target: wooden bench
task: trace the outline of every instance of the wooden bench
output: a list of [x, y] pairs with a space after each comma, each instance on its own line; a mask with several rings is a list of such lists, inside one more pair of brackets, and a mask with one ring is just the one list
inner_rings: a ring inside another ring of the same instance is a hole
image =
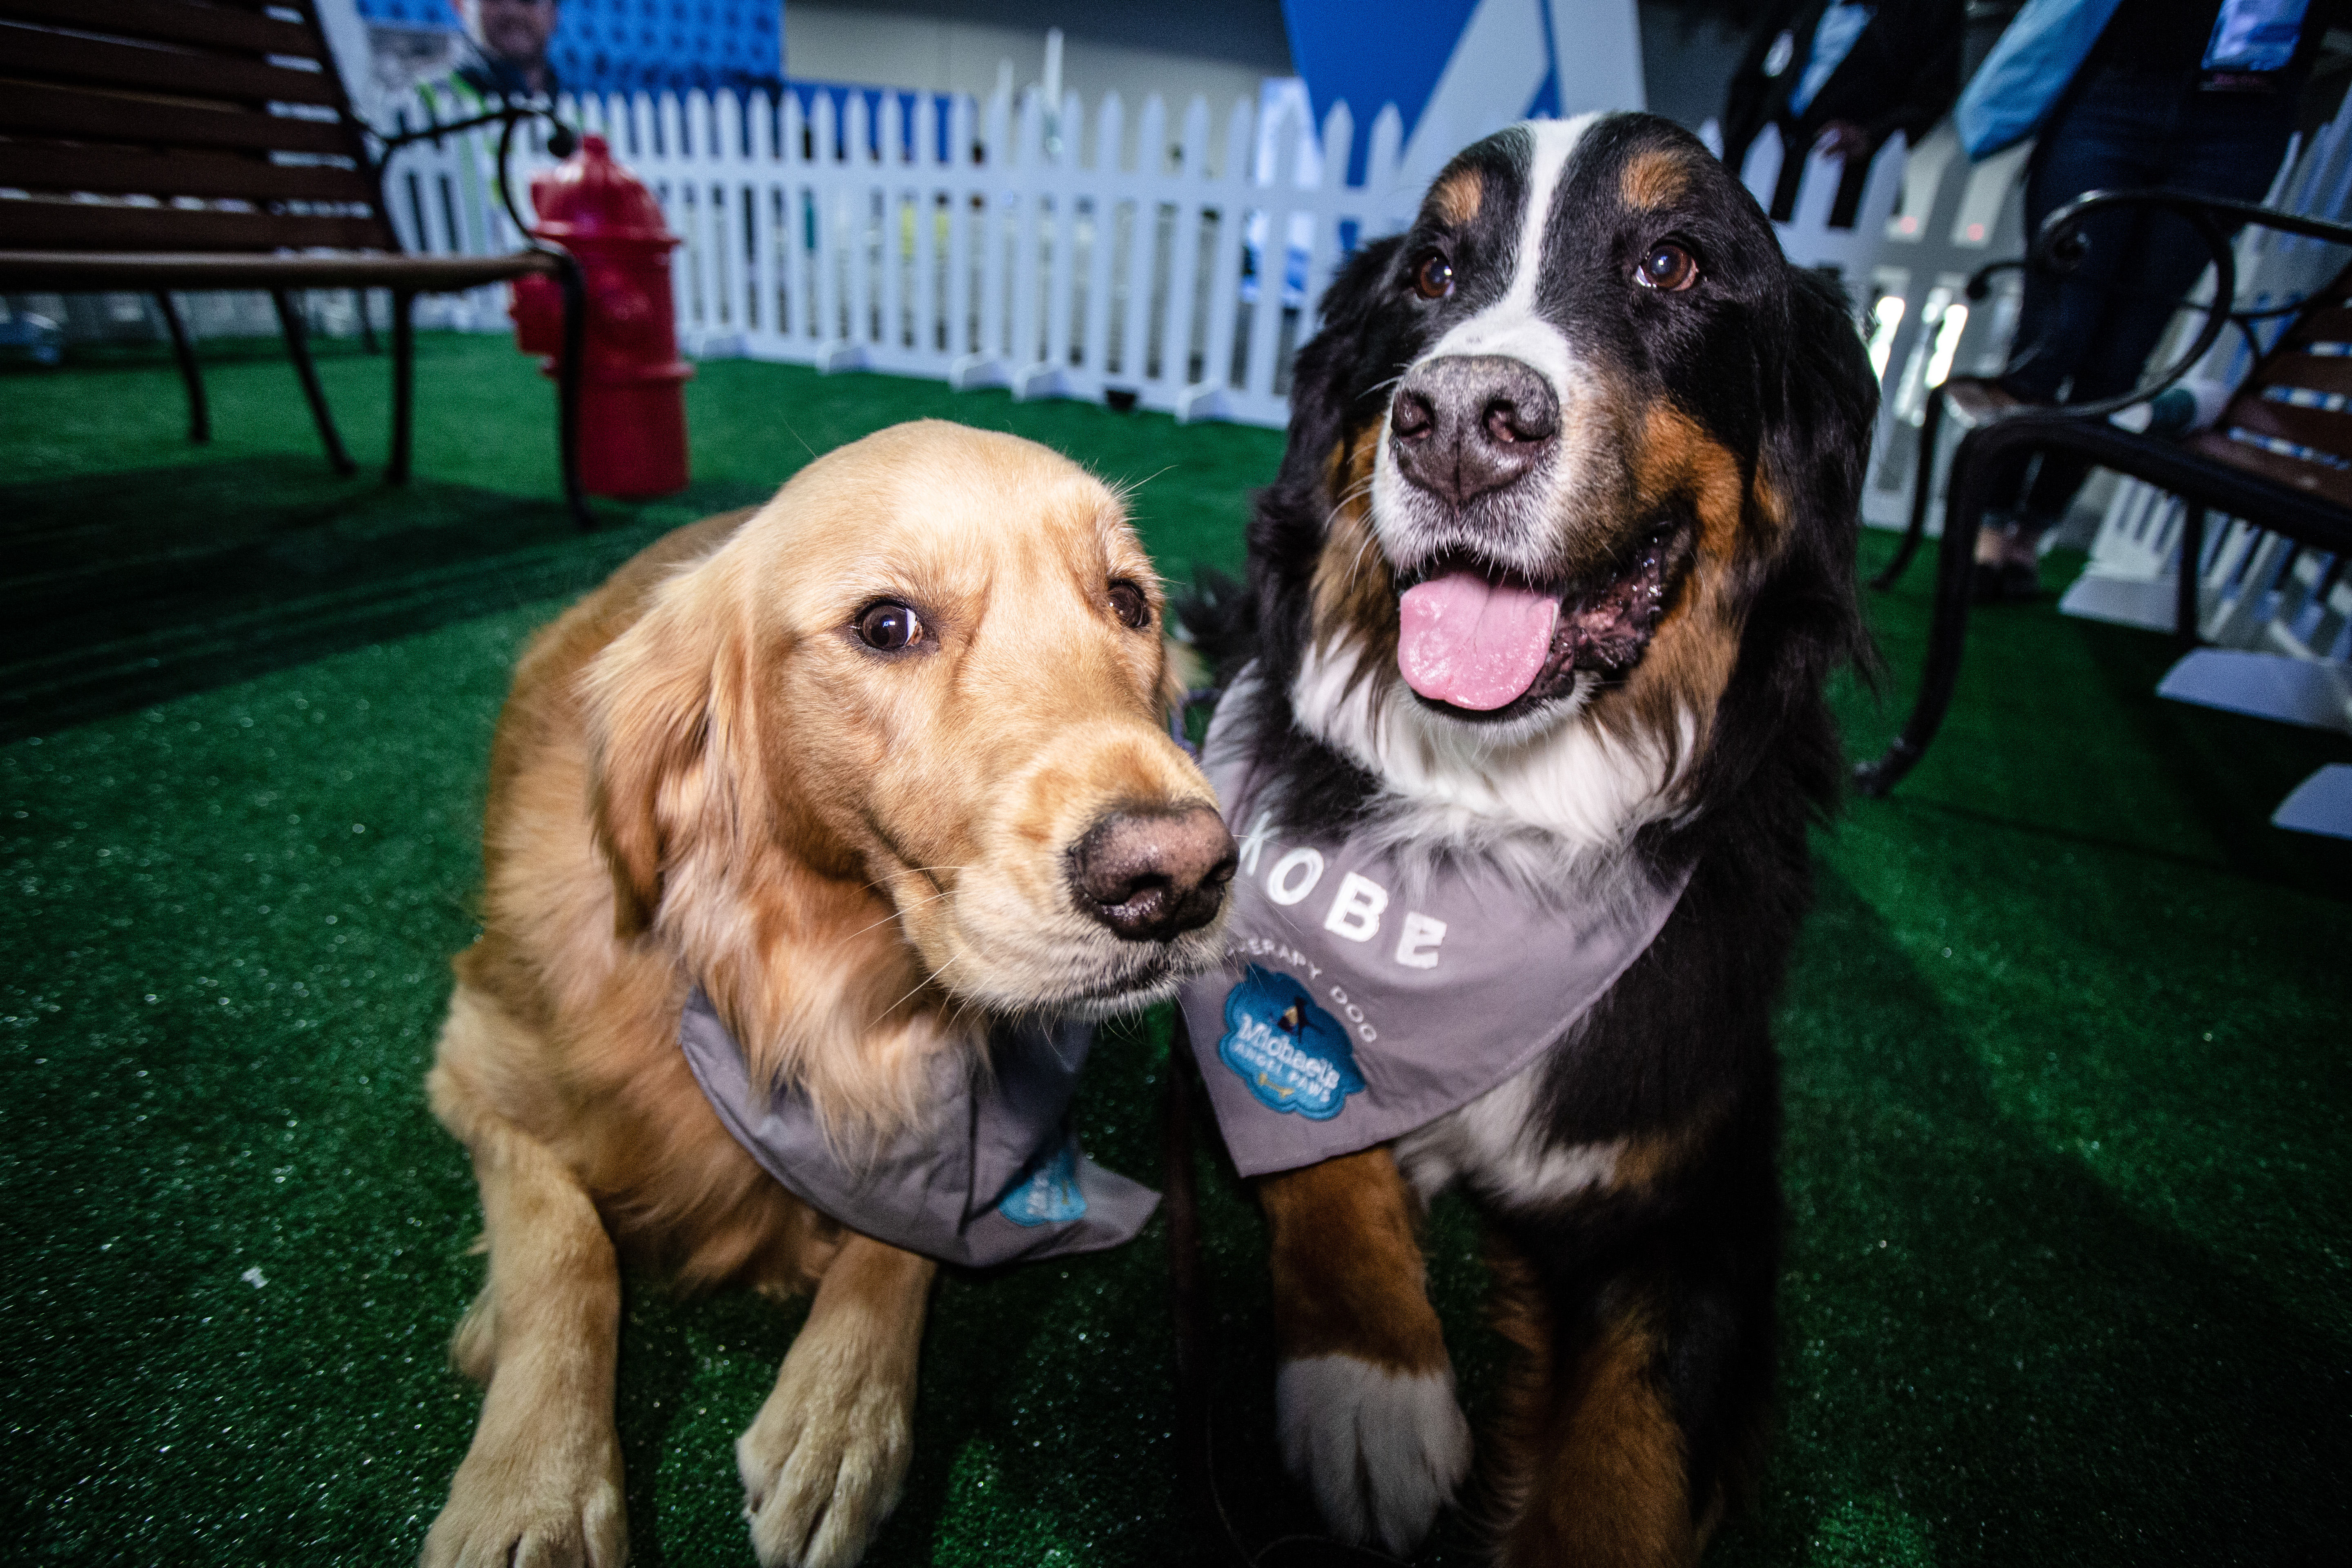
[[[169, 289], [267, 289], [331, 463], [352, 472], [313, 365], [294, 291], [314, 288], [391, 290], [394, 417], [387, 481], [405, 483], [411, 459], [414, 298], [535, 275], [558, 279], [566, 296], [564, 374], [559, 380], [559, 453], [567, 500], [582, 527], [590, 524], [576, 468], [577, 372], [584, 312], [578, 268], [563, 252], [542, 244], [495, 258], [403, 255], [382, 198], [382, 160], [410, 137], [376, 137], [354, 115], [310, 0], [0, 0], [0, 187], [26, 193], [0, 199], [0, 288], [12, 291], [139, 291], [156, 297], [188, 392], [191, 441], [209, 439], [209, 422], [197, 360]], [[518, 105], [483, 117], [512, 126], [536, 110]]]
[[[1865, 795], [1884, 795], [1915, 766], [1937, 733], [1956, 689], [1973, 594], [1973, 555], [1985, 514], [2035, 452], [2067, 451], [2179, 496], [2185, 503], [2174, 634], [2186, 646], [2197, 642], [2198, 586], [2208, 509], [2241, 518], [2298, 544], [2342, 557], [2352, 552], [2352, 266], [2302, 305], [2288, 330], [2258, 360], [2210, 429], [2183, 440], [2127, 431], [2110, 423], [2110, 414], [2153, 398], [2202, 359], [2231, 321], [2236, 267], [2224, 230], [2246, 223], [2352, 247], [2352, 226], [2245, 204], [2157, 190], [2091, 193], [2053, 214], [2034, 243], [2032, 265], [2063, 264], [2074, 235], [2091, 213], [2116, 205], [2158, 206], [2188, 217], [2205, 237], [2216, 262], [2213, 300], [2198, 337], [2162, 374], [2121, 395], [2092, 404], [2051, 407], [2021, 403], [1987, 381], [1956, 379], [1930, 395], [1909, 529], [1895, 559], [1874, 584], [1885, 589], [1900, 575], [1925, 531], [1937, 434], [1946, 409], [1969, 426], [1951, 461], [1927, 655], [1918, 696], [1902, 731], [1879, 758], [1856, 767], [1856, 784]], [[1969, 289], [1981, 298], [1982, 271]]]

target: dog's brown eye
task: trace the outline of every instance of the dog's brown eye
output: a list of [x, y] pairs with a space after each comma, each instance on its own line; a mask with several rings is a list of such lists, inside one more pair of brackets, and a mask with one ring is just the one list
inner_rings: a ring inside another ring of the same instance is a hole
[[1110, 604], [1118, 619], [1129, 628], [1141, 630], [1150, 623], [1150, 608], [1149, 601], [1139, 587], [1131, 583], [1121, 581], [1110, 584], [1108, 595]]
[[857, 636], [869, 647], [881, 651], [896, 651], [906, 647], [919, 640], [923, 634], [922, 624], [912, 607], [900, 603], [886, 601], [870, 606], [862, 613], [856, 623]]
[[1698, 279], [1698, 268], [1695, 258], [1683, 246], [1669, 242], [1651, 247], [1636, 269], [1636, 280], [1644, 286], [1665, 291], [1678, 291], [1689, 289]]
[[1450, 295], [1454, 287], [1454, 270], [1448, 259], [1441, 254], [1432, 253], [1419, 262], [1412, 276], [1415, 291], [1426, 300], [1436, 300]]

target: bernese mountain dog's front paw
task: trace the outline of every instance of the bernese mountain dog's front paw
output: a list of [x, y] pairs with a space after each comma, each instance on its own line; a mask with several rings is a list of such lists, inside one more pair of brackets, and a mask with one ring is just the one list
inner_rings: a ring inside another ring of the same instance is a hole
[[1278, 1436], [1286, 1466], [1311, 1491], [1329, 1528], [1343, 1539], [1403, 1552], [1417, 1544], [1467, 1477], [1472, 1458], [1471, 1430], [1456, 1401], [1451, 1368], [1418, 1373], [1391, 1371], [1348, 1354], [1327, 1354], [1286, 1361], [1276, 1377]]

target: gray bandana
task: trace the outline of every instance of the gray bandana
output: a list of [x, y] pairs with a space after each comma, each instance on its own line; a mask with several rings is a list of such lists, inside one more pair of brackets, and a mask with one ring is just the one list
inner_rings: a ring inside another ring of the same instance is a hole
[[829, 1148], [804, 1093], [784, 1089], [763, 1100], [754, 1096], [739, 1047], [698, 985], [689, 998], [680, 1026], [679, 1046], [720, 1120], [770, 1174], [802, 1199], [853, 1230], [944, 1262], [975, 1268], [1110, 1247], [1132, 1238], [1157, 1206], [1158, 1194], [1097, 1165], [1082, 1152], [1066, 1118], [1094, 1032], [1077, 1022], [1001, 1027], [991, 1040], [992, 1068], [949, 1052], [935, 1062], [926, 1100], [937, 1109], [934, 1120], [856, 1163], [845, 1163]]
[[1613, 906], [1548, 907], [1483, 864], [1449, 865], [1408, 879], [1387, 854], [1279, 825], [1246, 794], [1248, 769], [1228, 726], [1213, 722], [1202, 762], [1240, 845], [1239, 868], [1231, 888], [1226, 965], [1183, 986], [1179, 999], [1227, 1147], [1244, 1176], [1292, 1169], [1381, 1143], [1431, 1122], [1516, 1075], [1601, 995], [1661, 931], [1688, 879], [1688, 872]]

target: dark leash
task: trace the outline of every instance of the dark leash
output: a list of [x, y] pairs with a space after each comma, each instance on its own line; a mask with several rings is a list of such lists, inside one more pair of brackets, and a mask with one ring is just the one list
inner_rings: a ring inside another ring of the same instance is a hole
[[1249, 1568], [1410, 1568], [1405, 1560], [1318, 1535], [1293, 1532], [1253, 1542], [1234, 1517], [1218, 1479], [1213, 1415], [1214, 1355], [1207, 1328], [1194, 1158], [1194, 1092], [1199, 1081], [1184, 1019], [1175, 1011], [1163, 1100], [1163, 1201], [1168, 1219], [1168, 1245], [1175, 1352], [1177, 1477], [1180, 1494], [1196, 1500], [1205, 1532], [1224, 1544], [1224, 1561]]
[[[1177, 1474], [1180, 1494], [1198, 1500], [1207, 1534], [1223, 1541], [1229, 1561], [1249, 1568], [1410, 1568], [1404, 1560], [1318, 1535], [1292, 1532], [1252, 1544], [1227, 1507], [1216, 1469], [1213, 1389], [1215, 1359], [1207, 1328], [1194, 1155], [1194, 1092], [1200, 1081], [1182, 1011], [1175, 1007], [1163, 1103], [1163, 1200], [1166, 1211], [1175, 1362]], [[1176, 743], [1197, 761], [1199, 750], [1189, 739], [1186, 723], [1192, 707], [1215, 703], [1216, 689], [1190, 690], [1171, 710], [1170, 730]]]
[[1191, 740], [1188, 731], [1189, 717], [1193, 708], [1206, 706], [1213, 710], [1221, 689], [1213, 687], [1188, 689], [1169, 710], [1168, 727], [1171, 739], [1183, 752], [1197, 763], [1201, 755], [1201, 747]]

